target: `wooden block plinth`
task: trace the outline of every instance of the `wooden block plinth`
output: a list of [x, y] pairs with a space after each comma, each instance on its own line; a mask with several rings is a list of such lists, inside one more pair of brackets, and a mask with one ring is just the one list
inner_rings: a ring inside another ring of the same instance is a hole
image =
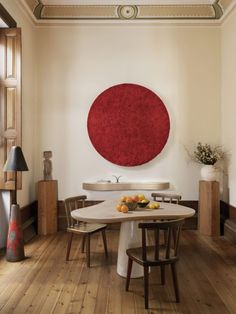
[[219, 182], [215, 181], [199, 181], [199, 213], [198, 228], [200, 232], [205, 235], [212, 236], [220, 236], [220, 205], [219, 186]]
[[52, 234], [56, 232], [57, 232], [57, 208], [58, 192], [57, 181], [55, 180], [51, 180], [47, 181], [39, 181], [38, 184], [38, 234], [43, 235]]

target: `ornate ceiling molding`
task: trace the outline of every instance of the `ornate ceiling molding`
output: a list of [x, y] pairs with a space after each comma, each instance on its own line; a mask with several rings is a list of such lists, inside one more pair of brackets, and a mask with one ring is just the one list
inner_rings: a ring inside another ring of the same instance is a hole
[[233, 1], [231, 0], [219, 0], [217, 3], [220, 7], [222, 11], [223, 12], [224, 12], [232, 5]]
[[38, 22], [45, 20], [191, 20], [219, 20], [228, 9], [228, 8], [232, 6], [235, 0], [217, 0], [212, 4], [184, 4], [148, 5], [64, 5], [60, 4], [56, 5], [46, 5], [40, 0], [22, 0], [28, 7]]

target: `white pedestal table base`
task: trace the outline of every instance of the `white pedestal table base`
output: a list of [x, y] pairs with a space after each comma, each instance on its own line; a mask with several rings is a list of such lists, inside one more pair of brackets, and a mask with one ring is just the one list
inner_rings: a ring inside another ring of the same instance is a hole
[[[142, 221], [126, 221], [121, 223], [120, 233], [119, 240], [118, 256], [117, 265], [117, 272], [120, 276], [125, 277], [127, 276], [127, 273], [128, 257], [125, 251], [129, 248], [140, 247], [141, 245], [141, 230], [142, 229], [138, 228], [138, 224]], [[138, 264], [134, 262], [132, 267], [131, 278], [136, 278], [143, 277], [144, 275], [143, 271], [143, 267]]]

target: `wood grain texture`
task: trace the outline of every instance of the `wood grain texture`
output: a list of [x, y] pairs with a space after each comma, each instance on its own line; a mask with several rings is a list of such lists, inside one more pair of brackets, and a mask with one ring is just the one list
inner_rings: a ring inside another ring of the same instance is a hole
[[[13, 172], [2, 172], [3, 165], [4, 165], [11, 147], [15, 145], [21, 146], [21, 137], [22, 133], [21, 126], [21, 51], [21, 28], [2, 29], [0, 31], [0, 170], [0, 189], [9, 190], [15, 190], [15, 178]], [[18, 172], [17, 177], [17, 188], [20, 189], [22, 184], [21, 176], [21, 172]]]
[[220, 209], [219, 182], [215, 181], [200, 181], [199, 184], [199, 230], [202, 234], [210, 236], [220, 236]]
[[52, 234], [56, 232], [57, 232], [57, 209], [58, 189], [58, 185], [56, 180], [52, 180], [48, 181], [39, 181], [38, 184], [38, 234], [43, 235]]
[[[197, 214], [198, 208], [198, 201], [191, 201], [184, 200], [180, 201], [180, 205], [190, 207], [195, 210], [195, 212], [194, 216], [187, 218], [186, 217], [185, 223], [183, 227], [185, 229], [197, 229], [198, 227], [198, 221], [197, 223], [198, 217], [198, 212]], [[62, 201], [58, 201], [58, 230], [61, 231], [65, 231], [67, 227], [66, 217], [65, 213], [64, 202]], [[85, 203], [85, 207], [95, 205], [104, 201], [99, 200], [99, 201], [96, 200], [86, 200]], [[114, 229], [118, 230], [120, 227], [120, 223], [118, 222], [119, 223], [110, 224], [108, 225], [108, 229]]]
[[138, 208], [134, 211], [130, 211], [127, 213], [122, 213], [117, 211], [116, 206], [119, 202], [119, 199], [105, 201], [96, 205], [72, 211], [71, 214], [74, 219], [87, 222], [96, 223], [110, 223], [128, 221], [142, 220], [163, 219], [174, 219], [192, 217], [196, 212], [191, 208], [176, 204], [166, 203], [160, 203], [160, 208], [155, 210], [148, 209], [142, 208]]
[[114, 191], [139, 190], [165, 190], [169, 188], [169, 182], [120, 182], [116, 183], [98, 182], [86, 182], [88, 183], [83, 183], [83, 189], [85, 190], [106, 191]]
[[94, 264], [90, 269], [86, 268], [86, 256], [80, 250], [82, 237], [76, 237], [71, 250], [71, 262], [65, 262], [64, 255], [66, 248], [66, 233], [62, 232], [53, 235], [37, 236], [29, 243], [25, 245], [26, 259], [20, 263], [7, 263], [3, 255], [0, 256], [0, 313], [76, 313], [97, 314], [101, 313], [120, 314], [151, 314], [158, 313], [167, 314], [171, 313], [196, 314], [202, 313], [206, 314], [234, 314], [236, 307], [236, 246], [223, 237], [215, 238], [200, 235], [198, 231], [189, 231], [183, 230], [180, 245], [180, 259], [177, 264], [179, 277], [179, 287], [182, 301], [178, 304], [174, 302], [174, 293], [170, 271], [166, 272], [166, 286], [161, 285], [159, 269], [152, 269], [153, 274], [150, 278], [150, 311], [144, 310], [143, 288], [143, 278], [130, 281], [130, 292], [125, 292], [125, 279], [117, 275], [116, 268], [117, 251], [119, 232], [115, 231], [107, 232], [109, 252], [109, 260], [104, 257], [102, 238], [97, 234], [91, 244], [92, 257]]
[[227, 219], [224, 224], [224, 235], [230, 240], [235, 243], [236, 243], [236, 223], [233, 221], [229, 219]]

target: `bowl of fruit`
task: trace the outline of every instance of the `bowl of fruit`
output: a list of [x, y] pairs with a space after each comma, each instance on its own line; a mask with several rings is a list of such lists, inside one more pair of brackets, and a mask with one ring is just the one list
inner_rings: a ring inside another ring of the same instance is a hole
[[150, 201], [146, 199], [143, 200], [139, 202], [138, 203], [138, 207], [144, 208], [148, 206], [146, 205], [148, 205]]
[[137, 208], [138, 204], [138, 200], [137, 196], [122, 196], [120, 200], [120, 205], [124, 205], [127, 206], [129, 211], [135, 210]]
[[137, 203], [131, 202], [123, 202], [122, 204], [127, 206], [129, 211], [132, 211], [136, 209], [138, 205]]
[[146, 195], [141, 194], [139, 195], [137, 195], [138, 201], [137, 205], [138, 205], [139, 208], [144, 208], [148, 206], [146, 205], [148, 205], [150, 201], [144, 196]]

